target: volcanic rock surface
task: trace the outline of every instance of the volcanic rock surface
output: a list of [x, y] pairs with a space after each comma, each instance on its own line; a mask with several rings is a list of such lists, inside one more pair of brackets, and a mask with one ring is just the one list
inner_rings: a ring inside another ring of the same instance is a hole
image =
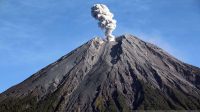
[[175, 58], [160, 48], [152, 44], [143, 41], [131, 35], [123, 35], [116, 38], [116, 42], [106, 42], [98, 38], [93, 39], [54, 62], [33, 75], [21, 83], [0, 94], [0, 112], [24, 112], [22, 111], [31, 112], [65, 112], [130, 112], [134, 110], [196, 110], [200, 109], [200, 68], [184, 63]]

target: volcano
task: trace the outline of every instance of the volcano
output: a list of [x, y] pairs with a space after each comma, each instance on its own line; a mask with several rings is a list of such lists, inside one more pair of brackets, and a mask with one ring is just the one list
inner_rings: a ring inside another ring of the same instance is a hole
[[150, 43], [145, 42], [134, 36], [128, 34], [116, 37], [116, 41], [107, 42], [99, 38], [94, 38], [61, 58], [55, 62], [49, 65], [33, 75], [21, 83], [11, 88], [0, 94], [0, 111], [3, 112], [80, 112], [130, 112], [134, 110], [196, 110], [200, 109], [200, 68], [182, 62], [172, 56], [160, 48]]

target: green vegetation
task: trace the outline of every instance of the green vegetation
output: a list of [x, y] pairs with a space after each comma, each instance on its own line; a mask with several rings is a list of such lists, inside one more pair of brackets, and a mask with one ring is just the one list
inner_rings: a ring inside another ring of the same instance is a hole
[[95, 107], [96, 107], [98, 111], [103, 112], [118, 112], [116, 111], [124, 112], [128, 112], [130, 111], [128, 106], [126, 102], [125, 96], [119, 92], [117, 90], [116, 94], [117, 93], [116, 97], [109, 97], [111, 98], [107, 101], [106, 102], [102, 96], [98, 96], [95, 102]]
[[200, 75], [200, 71], [198, 70], [192, 70], [192, 72], [191, 70], [192, 74], [196, 74]]
[[[200, 109], [200, 101], [199, 99], [192, 96], [189, 96], [185, 93], [177, 89], [174, 89], [167, 87], [164, 88], [165, 93], [160, 91], [159, 89], [156, 89], [151, 86], [151, 84], [141, 82], [144, 93], [143, 93], [142, 97], [144, 97], [141, 103], [136, 109], [141, 110], [186, 110], [184, 109], [191, 110], [196, 110]], [[52, 112], [56, 110], [56, 106], [59, 104], [60, 98], [58, 92], [53, 93], [55, 94], [48, 95], [43, 99], [38, 102], [37, 97], [33, 96], [30, 95], [23, 98], [18, 98], [10, 97], [6, 99], [0, 103], [0, 112]], [[104, 96], [99, 95], [96, 99], [94, 103], [94, 107], [100, 112], [129, 112], [131, 111], [129, 106], [127, 103], [127, 99], [124, 95], [124, 94], [116, 90], [109, 96], [109, 100], [105, 100]]]
[[182, 106], [182, 109], [193, 110], [195, 110], [200, 109], [200, 103], [199, 99], [195, 98], [191, 96], [189, 96], [177, 90], [173, 89], [170, 91], [172, 92], [172, 96], [175, 97], [176, 101], [177, 100], [178, 105]]
[[126, 99], [124, 95], [119, 92], [118, 93], [117, 101], [119, 102], [121, 109], [120, 111], [123, 112], [129, 112], [130, 110], [126, 102]]
[[104, 105], [104, 101], [102, 96], [98, 96], [95, 102], [95, 107], [101, 112], [106, 112], [106, 109]]
[[150, 84], [146, 83], [144, 83], [146, 84], [142, 83], [144, 92], [144, 100], [141, 105], [140, 105], [138, 109], [143, 110], [157, 110], [161, 109], [166, 110], [171, 109], [167, 102], [165, 98], [160, 92], [160, 91], [151, 87]]
[[117, 112], [118, 109], [116, 105], [115, 106], [115, 102], [111, 99], [110, 99], [107, 104], [108, 104], [107, 112]]
[[0, 105], [0, 112], [34, 112], [34, 111], [36, 108], [37, 101], [36, 97], [28, 96], [26, 97], [22, 98], [24, 99], [16, 98], [8, 98], [1, 102]]
[[58, 102], [58, 97], [55, 95], [50, 96], [52, 95], [48, 96], [46, 99], [39, 101], [41, 102], [37, 102], [37, 98], [32, 96], [27, 96], [23, 98], [8, 98], [1, 102], [0, 105], [0, 112], [51, 112], [55, 110], [56, 105]]
[[44, 112], [53, 112], [55, 110], [56, 106], [58, 103], [59, 98], [58, 97], [56, 94], [52, 94], [54, 95], [50, 95], [45, 99], [39, 102], [39, 105], [37, 107], [37, 111]]
[[142, 104], [140, 105], [138, 109], [145, 110], [172, 110], [170, 109], [177, 110], [182, 110], [189, 109], [187, 110], [196, 109], [200, 109], [200, 104], [199, 100], [194, 98], [195, 97], [189, 96], [180, 91], [176, 89], [173, 89], [168, 87], [167, 92], [168, 95], [167, 96], [163, 94], [160, 90], [152, 88], [149, 83], [142, 83], [145, 94], [144, 92], [144, 100]]

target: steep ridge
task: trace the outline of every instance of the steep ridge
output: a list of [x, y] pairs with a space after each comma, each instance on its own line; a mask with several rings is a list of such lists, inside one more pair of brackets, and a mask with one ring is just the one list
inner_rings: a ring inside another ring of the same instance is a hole
[[0, 111], [31, 111], [46, 112], [57, 111], [61, 112], [65, 111], [70, 112], [126, 112], [134, 110], [148, 110], [152, 109], [161, 110], [184, 110], [182, 109], [196, 110], [200, 109], [200, 69], [191, 65], [186, 64], [178, 60], [160, 48], [152, 44], [143, 41], [131, 35], [124, 35], [116, 38], [116, 42], [106, 42], [98, 38], [93, 39], [66, 55], [62, 57], [57, 61], [44, 68], [21, 83], [9, 89], [0, 95]]

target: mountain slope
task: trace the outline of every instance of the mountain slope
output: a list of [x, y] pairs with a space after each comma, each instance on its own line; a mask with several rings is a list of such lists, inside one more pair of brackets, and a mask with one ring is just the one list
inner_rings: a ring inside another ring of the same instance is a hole
[[0, 95], [0, 111], [30, 111], [49, 112], [53, 111], [82, 112], [106, 112], [110, 111], [117, 112], [125, 112], [143, 109], [147, 110], [151, 109], [162, 110], [175, 110], [186, 109], [195, 110], [200, 109], [200, 69], [196, 67], [183, 63], [156, 46], [145, 42], [131, 35], [124, 35], [116, 38], [116, 42], [105, 42], [101, 39], [95, 38], [81, 46], [52, 64], [51, 64], [21, 83], [9, 89]]

